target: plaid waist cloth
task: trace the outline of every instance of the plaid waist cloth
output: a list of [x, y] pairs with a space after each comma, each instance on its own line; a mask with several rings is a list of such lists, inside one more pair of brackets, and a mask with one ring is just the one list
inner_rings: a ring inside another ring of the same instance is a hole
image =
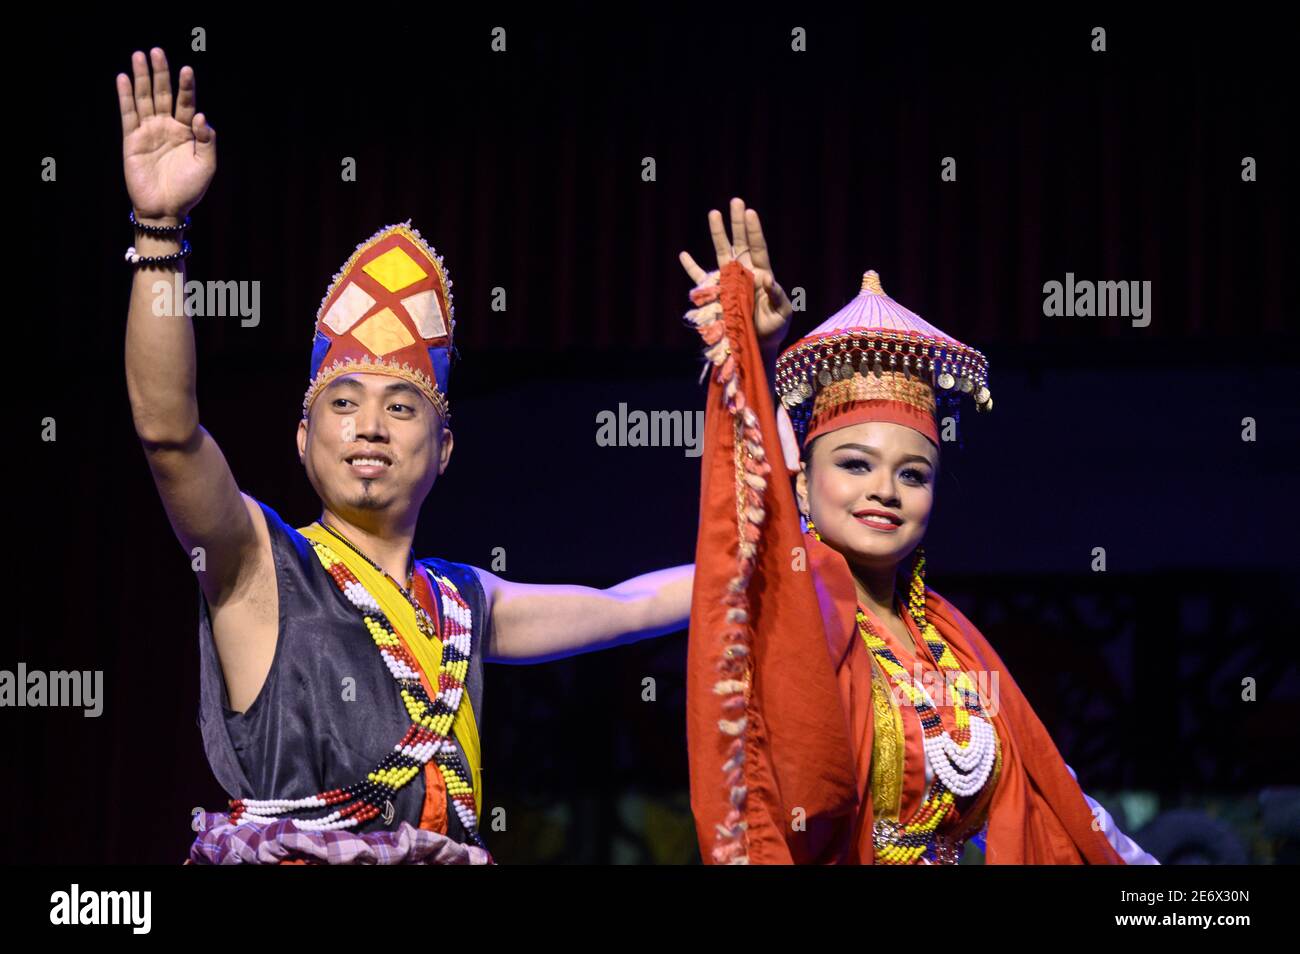
[[494, 863], [489, 853], [481, 848], [456, 842], [445, 835], [402, 822], [398, 829], [362, 834], [344, 830], [318, 831], [300, 829], [290, 818], [266, 824], [247, 822], [232, 826], [227, 813], [204, 813], [193, 816], [200, 827], [185, 864], [280, 864], [379, 865], [396, 864], [473, 865]]

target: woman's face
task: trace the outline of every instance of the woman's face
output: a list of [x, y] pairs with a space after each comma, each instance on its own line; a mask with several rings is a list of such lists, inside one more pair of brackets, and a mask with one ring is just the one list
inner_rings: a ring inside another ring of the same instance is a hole
[[[865, 422], [830, 431], [817, 437], [795, 483], [801, 511], [810, 515], [825, 543], [842, 553], [851, 564], [884, 570], [895, 568], [922, 541], [931, 512], [938, 461], [938, 448], [913, 428], [886, 422]], [[885, 517], [872, 517], [872, 510]]]

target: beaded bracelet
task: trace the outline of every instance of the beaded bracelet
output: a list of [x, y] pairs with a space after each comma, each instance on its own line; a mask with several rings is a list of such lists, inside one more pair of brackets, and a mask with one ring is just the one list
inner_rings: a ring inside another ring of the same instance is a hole
[[180, 251], [164, 256], [142, 256], [138, 254], [134, 246], [129, 247], [125, 256], [126, 261], [133, 266], [150, 266], [168, 264], [188, 257], [191, 251], [190, 243], [186, 240], [182, 240], [182, 247]]
[[132, 208], [128, 219], [137, 230], [149, 234], [173, 234], [181, 232], [191, 225], [191, 217], [187, 214], [183, 222], [174, 226], [165, 226], [145, 224], [138, 221]]

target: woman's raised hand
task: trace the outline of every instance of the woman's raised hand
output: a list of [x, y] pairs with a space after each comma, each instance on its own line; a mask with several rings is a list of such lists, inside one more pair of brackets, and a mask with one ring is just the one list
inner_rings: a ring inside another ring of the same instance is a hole
[[[754, 274], [756, 293], [754, 315], [755, 330], [761, 346], [771, 357], [785, 338], [793, 308], [784, 291], [774, 278], [760, 221], [756, 210], [746, 208], [742, 198], [733, 198], [730, 203], [732, 240], [728, 241], [721, 213], [717, 209], [709, 211], [708, 220], [719, 269], [730, 261], [737, 260]], [[689, 277], [698, 285], [716, 281], [717, 272], [705, 272], [686, 251], [679, 253], [679, 260]]]
[[195, 86], [193, 69], [183, 66], [178, 77], [179, 91], [174, 103], [166, 54], [158, 47], [151, 50], [153, 81], [145, 54], [137, 50], [132, 57], [133, 79], [120, 72], [115, 79], [122, 121], [124, 173], [129, 196], [138, 219], [181, 219], [203, 198], [216, 170], [216, 134], [202, 113], [195, 113]]

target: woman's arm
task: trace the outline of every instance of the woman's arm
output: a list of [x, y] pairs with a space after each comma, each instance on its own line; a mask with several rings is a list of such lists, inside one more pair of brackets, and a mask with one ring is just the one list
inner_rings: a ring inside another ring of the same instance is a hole
[[[1099, 824], [1100, 829], [1106, 836], [1111, 845], [1128, 865], [1159, 865], [1160, 863], [1155, 857], [1145, 851], [1134, 841], [1121, 831], [1104, 807], [1090, 797], [1084, 792], [1084, 797], [1097, 820], [1094, 824]], [[1067, 764], [1067, 769], [1077, 782], [1077, 773]]]
[[[685, 317], [703, 342], [709, 381], [701, 455], [701, 496], [687, 665], [687, 730], [692, 810], [705, 863], [801, 863], [831, 859], [849, 839], [848, 827], [857, 801], [857, 777], [818, 594], [791, 484], [781, 468], [776, 405], [763, 364], [784, 335], [783, 328], [761, 338], [757, 315], [774, 292], [744, 261], [748, 257], [757, 269], [766, 264], [766, 248], [757, 242], [757, 216], [731, 203], [736, 255], [721, 233], [717, 212], [709, 215], [719, 266], [715, 279], [682, 258], [696, 285], [689, 294], [693, 309]], [[809, 821], [806, 829], [791, 826], [792, 812]]]

